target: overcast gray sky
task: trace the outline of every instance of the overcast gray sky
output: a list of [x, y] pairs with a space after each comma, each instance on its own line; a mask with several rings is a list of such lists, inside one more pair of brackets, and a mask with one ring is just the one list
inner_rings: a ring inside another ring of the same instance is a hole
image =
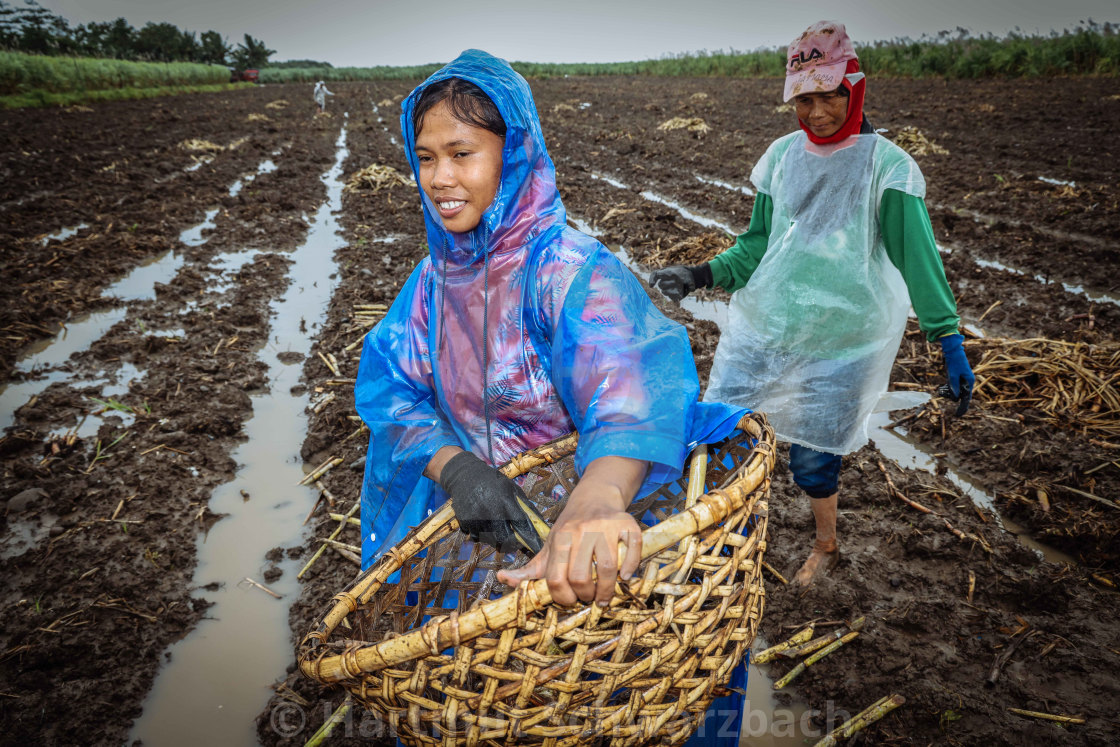
[[[1114, 0], [864, 0], [792, 0], [411, 0], [137, 0], [40, 0], [40, 4], [76, 24], [124, 17], [137, 29], [150, 21], [171, 23], [183, 29], [201, 32], [215, 29], [235, 45], [247, 32], [277, 51], [272, 60], [315, 59], [341, 66], [407, 65], [449, 61], [465, 48], [480, 48], [512, 61], [589, 62], [650, 59], [683, 52], [730, 50], [744, 51], [784, 46], [814, 21], [826, 19], [844, 22], [856, 44], [965, 28], [976, 34], [988, 32], [1002, 35], [1016, 27], [1028, 34], [1071, 28], [1088, 19], [1120, 24], [1120, 4]], [[15, 6], [23, 0], [6, 0]]]

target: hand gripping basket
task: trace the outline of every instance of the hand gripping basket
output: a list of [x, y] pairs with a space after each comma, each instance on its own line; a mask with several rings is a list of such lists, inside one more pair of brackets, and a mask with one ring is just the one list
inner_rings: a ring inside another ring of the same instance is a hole
[[[730, 438], [695, 451], [689, 474], [634, 503], [630, 510], [643, 526], [642, 565], [629, 583], [618, 583], [609, 607], [552, 605], [546, 580], [526, 581], [512, 591], [496, 580], [496, 570], [525, 561], [470, 541], [459, 530], [449, 504], [433, 514], [333, 600], [332, 607], [300, 644], [299, 664], [304, 674], [322, 683], [343, 685], [357, 701], [385, 720], [406, 745], [570, 745], [594, 743], [617, 745], [682, 744], [695, 729], [714, 697], [723, 693], [733, 668], [742, 661], [758, 630], [765, 594], [760, 576], [766, 536], [769, 481], [775, 458], [775, 435], [762, 414], [744, 416]], [[577, 438], [570, 436], [518, 456], [501, 469], [510, 477], [522, 475], [527, 493], [553, 522], [576, 478], [571, 460]]]

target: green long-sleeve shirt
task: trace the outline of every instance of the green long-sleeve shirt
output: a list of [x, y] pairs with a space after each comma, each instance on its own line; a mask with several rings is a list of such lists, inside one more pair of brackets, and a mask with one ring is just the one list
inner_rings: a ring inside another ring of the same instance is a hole
[[[920, 327], [930, 341], [958, 332], [959, 322], [954, 296], [949, 286], [937, 248], [930, 219], [923, 200], [894, 189], [885, 189], [879, 207], [879, 222], [888, 257], [904, 278]], [[710, 261], [714, 283], [731, 293], [745, 286], [766, 252], [772, 227], [773, 201], [769, 194], [759, 192], [756, 197], [748, 230], [739, 236], [735, 244]]]

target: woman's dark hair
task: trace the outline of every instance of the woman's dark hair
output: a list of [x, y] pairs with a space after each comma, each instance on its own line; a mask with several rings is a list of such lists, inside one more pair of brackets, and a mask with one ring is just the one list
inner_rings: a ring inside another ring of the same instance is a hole
[[460, 78], [448, 78], [428, 86], [422, 93], [415, 106], [413, 113], [414, 138], [418, 136], [423, 124], [424, 116], [439, 102], [446, 101], [453, 117], [466, 124], [484, 129], [497, 135], [504, 140], [506, 133], [506, 125], [497, 107], [481, 88], [475, 84]]

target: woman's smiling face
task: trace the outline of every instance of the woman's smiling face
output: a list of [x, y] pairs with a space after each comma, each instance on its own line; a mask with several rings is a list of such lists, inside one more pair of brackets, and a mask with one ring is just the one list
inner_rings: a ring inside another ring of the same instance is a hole
[[849, 96], [845, 90], [839, 88], [833, 91], [796, 95], [793, 100], [798, 118], [818, 137], [827, 139], [838, 132], [847, 118]]
[[468, 124], [454, 117], [446, 101], [440, 101], [424, 115], [422, 126], [416, 138], [415, 152], [419, 163], [418, 178], [422, 189], [435, 205], [445, 228], [450, 232], [463, 233], [473, 230], [480, 222], [483, 214], [493, 201], [501, 181], [503, 138], [488, 130]]

